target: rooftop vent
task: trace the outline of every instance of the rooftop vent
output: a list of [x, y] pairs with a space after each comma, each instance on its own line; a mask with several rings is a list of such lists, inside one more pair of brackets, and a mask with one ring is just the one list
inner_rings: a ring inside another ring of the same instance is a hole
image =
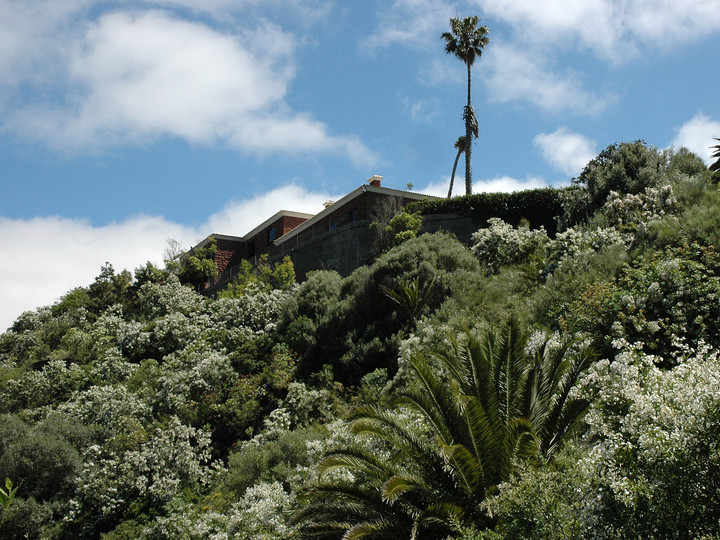
[[377, 187], [381, 187], [381, 182], [383, 178], [383, 176], [377, 175], [373, 175], [368, 181], [371, 186]]
[[323, 204], [325, 208], [327, 208], [331, 206], [336, 202], [332, 200], [328, 200], [324, 203]]

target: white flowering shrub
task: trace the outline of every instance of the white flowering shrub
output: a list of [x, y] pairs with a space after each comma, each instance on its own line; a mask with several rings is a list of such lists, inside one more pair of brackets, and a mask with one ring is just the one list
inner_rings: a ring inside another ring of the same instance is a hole
[[136, 370], [138, 365], [127, 361], [116, 347], [109, 347], [102, 355], [101, 359], [94, 363], [88, 373], [90, 380], [98, 384], [111, 384], [123, 382], [129, 378]]
[[600, 251], [604, 248], [619, 245], [628, 248], [633, 238], [613, 228], [597, 228], [588, 230], [580, 227], [574, 227], [558, 234], [552, 243], [551, 252], [551, 259], [558, 264], [569, 262], [582, 256]]
[[70, 509], [64, 519], [70, 528], [85, 537], [97, 536], [98, 532], [117, 522], [123, 515], [127, 517], [132, 504], [138, 511], [145, 507], [160, 508], [179, 495], [184, 487], [199, 489], [208, 484], [212, 478], [212, 470], [208, 464], [210, 456], [210, 435], [202, 430], [184, 425], [175, 417], [171, 417], [167, 424], [157, 429], [134, 448], [126, 451], [93, 445], [86, 452], [82, 470], [77, 478], [75, 495], [69, 503]]
[[176, 499], [166, 506], [167, 514], [159, 517], [143, 527], [143, 538], [196, 540], [229, 540], [228, 532], [229, 512], [220, 512], [208, 508], [198, 509], [195, 505]]
[[143, 353], [151, 339], [150, 333], [145, 330], [142, 323], [131, 320], [125, 315], [121, 305], [114, 305], [105, 310], [92, 327], [90, 334], [95, 343], [95, 350], [100, 350], [109, 346], [117, 346], [125, 355], [130, 356]]
[[178, 501], [166, 515], [158, 517], [143, 527], [143, 537], [148, 538], [195, 540], [228, 540], [228, 513], [222, 513], [214, 510], [198, 511], [194, 505]]
[[633, 233], [644, 233], [652, 222], [659, 220], [665, 216], [677, 213], [680, 207], [671, 185], [665, 185], [660, 187], [647, 187], [643, 192], [635, 194], [619, 193], [615, 191], [610, 192], [606, 201], [601, 210], [611, 226], [621, 230], [626, 230]]
[[194, 540], [273, 540], [288, 539], [296, 537], [287, 521], [294, 503], [295, 496], [285, 491], [281, 482], [260, 482], [248, 489], [240, 500], [222, 512], [206, 507], [199, 509], [194, 505], [177, 500], [168, 505], [167, 515], [160, 516], [144, 527], [143, 531], [144, 537], [153, 538]]
[[276, 481], [271, 483], [261, 482], [248, 489], [240, 502], [234, 505], [230, 514], [228, 530], [229, 538], [240, 540], [260, 540], [283, 539], [291, 537], [288, 523], [289, 513], [292, 507], [294, 496], [285, 491], [281, 483]]
[[563, 325], [573, 332], [590, 332], [595, 336], [597, 345], [604, 356], [611, 357], [617, 351], [610, 346], [614, 339], [625, 339], [631, 343], [640, 342], [645, 352], [655, 354], [660, 361], [673, 362], [673, 352], [678, 338], [683, 339], [695, 347], [702, 341], [716, 347], [720, 347], [720, 280], [720, 259], [712, 248], [692, 244], [655, 253], [638, 260], [625, 269], [613, 283], [596, 283], [579, 289], [563, 315]]
[[123, 385], [107, 385], [105, 386], [92, 386], [86, 390], [77, 392], [67, 401], [58, 406], [57, 411], [77, 422], [90, 426], [96, 426], [105, 438], [134, 430], [140, 425], [146, 425], [152, 417], [152, 410], [149, 404], [143, 401], [138, 395], [131, 392]]
[[277, 289], [267, 292], [258, 284], [251, 283], [247, 286], [243, 295], [237, 301], [235, 309], [236, 316], [235, 323], [251, 329], [256, 332], [273, 329], [278, 321], [282, 307], [292, 293]]
[[154, 321], [154, 327], [150, 337], [150, 345], [156, 350], [158, 355], [163, 356], [184, 348], [200, 337], [202, 329], [195, 324], [191, 318], [181, 313], [177, 312], [158, 318]]
[[161, 409], [184, 417], [192, 416], [194, 410], [203, 402], [213, 403], [233, 386], [237, 378], [237, 374], [233, 368], [228, 356], [222, 352], [210, 349], [203, 343], [199, 343], [195, 346], [192, 346], [165, 357], [163, 367], [163, 374], [158, 380], [157, 402]]
[[176, 275], [169, 275], [165, 283], [147, 283], [142, 286], [139, 293], [140, 312], [149, 320], [172, 313], [179, 313], [187, 316], [202, 309], [206, 303], [206, 299], [190, 287], [182, 285]]
[[82, 367], [75, 364], [67, 364], [65, 360], [49, 360], [41, 371], [26, 371], [17, 378], [10, 379], [4, 382], [3, 393], [6, 397], [0, 402], [0, 411], [11, 411], [23, 408], [31, 408], [56, 404], [66, 399], [75, 391], [85, 386], [88, 380], [88, 375]]
[[551, 242], [544, 228], [536, 229], [531, 229], [526, 225], [521, 225], [516, 228], [499, 218], [489, 218], [487, 227], [472, 234], [472, 250], [486, 270], [491, 273], [495, 273], [501, 266], [533, 262], [533, 258], [543, 258], [544, 251]]
[[597, 400], [587, 417], [590, 452], [579, 464], [594, 495], [588, 504], [588, 519], [602, 535], [613, 537], [672, 537], [680, 531], [688, 538], [720, 533], [720, 394], [720, 361], [718, 352], [701, 344], [696, 350], [686, 347], [676, 360], [677, 366], [669, 370], [657, 368], [665, 362], [641, 352], [639, 345], [617, 344], [623, 351], [612, 361], [602, 360], [589, 372], [582, 391]]

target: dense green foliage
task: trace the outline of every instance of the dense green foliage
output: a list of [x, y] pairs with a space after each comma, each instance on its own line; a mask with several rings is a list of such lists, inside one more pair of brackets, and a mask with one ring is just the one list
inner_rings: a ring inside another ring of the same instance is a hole
[[419, 213], [423, 215], [459, 212], [472, 216], [479, 221], [497, 218], [516, 226], [523, 220], [527, 221], [532, 228], [538, 228], [543, 227], [553, 235], [556, 230], [556, 217], [562, 214], [563, 191], [550, 188], [543, 188], [510, 193], [483, 193], [463, 196], [450, 199], [414, 202], [408, 205], [407, 211]]
[[[590, 163], [571, 188], [459, 198], [415, 206], [419, 212], [479, 211], [487, 222], [467, 247], [447, 233], [418, 235], [412, 212], [384, 222], [389, 241], [374, 261], [344, 278], [332, 271], [316, 271], [296, 285], [290, 261], [244, 267], [236, 283], [218, 298], [200, 296], [177, 262], [119, 272], [105, 264], [93, 284], [70, 291], [54, 305], [21, 314], [0, 340], [0, 538], [164, 538], [211, 539], [302, 538], [626, 538], [717, 537], [720, 533], [720, 359], [720, 257], [716, 250], [720, 225], [720, 191], [700, 159], [686, 151], [661, 151], [637, 142], [611, 145]], [[548, 215], [528, 211], [546, 207]]]
[[258, 262], [254, 265], [244, 258], [241, 262], [240, 267], [232, 281], [228, 286], [217, 294], [218, 298], [238, 298], [243, 296], [247, 287], [254, 286], [266, 291], [279, 290], [289, 290], [295, 282], [295, 271], [290, 257], [286, 255], [282, 260], [272, 264], [268, 262], [267, 253], [258, 258]]

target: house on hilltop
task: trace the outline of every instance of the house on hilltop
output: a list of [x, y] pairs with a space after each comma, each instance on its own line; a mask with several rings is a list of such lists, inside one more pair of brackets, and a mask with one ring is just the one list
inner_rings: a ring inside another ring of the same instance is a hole
[[327, 201], [324, 210], [317, 215], [281, 210], [242, 237], [217, 234], [210, 235], [192, 249], [205, 247], [215, 238], [217, 249], [214, 259], [218, 267], [218, 277], [201, 286], [202, 292], [209, 294], [222, 288], [231, 281], [243, 259], [256, 263], [259, 257], [266, 254], [270, 263], [289, 255], [293, 263], [298, 281], [303, 281], [309, 271], [321, 269], [337, 270], [342, 275], [348, 275], [356, 268], [369, 262], [372, 255], [373, 233], [369, 226], [372, 221], [382, 220], [384, 215], [388, 218], [412, 201], [440, 198], [423, 194], [381, 187], [382, 176], [375, 175], [364, 184], [337, 201]]

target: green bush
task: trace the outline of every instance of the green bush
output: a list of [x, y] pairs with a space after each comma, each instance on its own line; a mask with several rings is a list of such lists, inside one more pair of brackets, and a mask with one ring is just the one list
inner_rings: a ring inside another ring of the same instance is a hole
[[343, 280], [335, 306], [322, 313], [315, 323], [317, 327], [316, 342], [305, 352], [298, 367], [305, 376], [317, 371], [325, 364], [333, 365], [336, 379], [344, 384], [357, 385], [363, 375], [378, 368], [387, 368], [391, 374], [395, 370], [399, 342], [413, 324], [407, 313], [384, 292], [383, 286], [391, 289], [417, 280], [421, 288], [433, 281], [432, 294], [426, 299], [423, 316], [437, 309], [446, 297], [457, 293], [449, 287], [459, 284], [452, 278], [456, 272], [479, 272], [479, 263], [471, 252], [453, 236], [445, 233], [433, 233], [410, 239], [379, 257], [372, 265], [359, 268]]
[[61, 517], [59, 505], [51, 503], [41, 503], [31, 496], [26, 498], [18, 496], [10, 507], [6, 509], [0, 508], [0, 537], [9, 540], [24, 539], [35, 540], [41, 538], [52, 538], [54, 537], [45, 533], [44, 528], [49, 527], [53, 521]]
[[40, 502], [67, 497], [72, 493], [75, 477], [81, 467], [81, 460], [78, 451], [61, 435], [35, 428], [21, 438], [10, 444], [0, 458], [0, 477], [12, 479], [21, 489], [22, 497], [33, 497]]
[[600, 208], [611, 191], [634, 194], [641, 193], [645, 188], [659, 185], [664, 162], [662, 154], [654, 147], [649, 147], [642, 141], [638, 140], [630, 143], [625, 142], [610, 145], [595, 158], [588, 163], [578, 178], [577, 183], [586, 187], [593, 208]]
[[415, 212], [425, 215], [460, 212], [471, 215], [477, 219], [499, 218], [514, 226], [519, 225], [522, 220], [526, 220], [533, 229], [543, 227], [553, 237], [556, 230], [556, 217], [562, 215], [562, 190], [557, 190], [552, 187], [511, 193], [482, 193], [449, 199], [412, 202], [405, 208], [410, 214]]
[[589, 285], [578, 292], [576, 299], [569, 304], [567, 313], [561, 320], [561, 325], [568, 330], [591, 333], [605, 356], [614, 355], [613, 340], [622, 338], [632, 343], [641, 341], [644, 352], [665, 355], [665, 361], [671, 361], [667, 354], [678, 349], [682, 342], [695, 347], [701, 340], [713, 346], [720, 346], [720, 257], [713, 249], [694, 244], [648, 255], [634, 263], [613, 283], [601, 282]]
[[276, 439], [257, 444], [246, 443], [237, 451], [232, 453], [229, 458], [227, 475], [224, 481], [225, 487], [241, 497], [247, 489], [260, 481], [271, 482], [276, 480], [288, 485], [290, 476], [298, 465], [310, 465], [310, 455], [307, 443], [321, 438], [321, 432], [314, 428], [303, 428], [298, 430], [284, 432]]

